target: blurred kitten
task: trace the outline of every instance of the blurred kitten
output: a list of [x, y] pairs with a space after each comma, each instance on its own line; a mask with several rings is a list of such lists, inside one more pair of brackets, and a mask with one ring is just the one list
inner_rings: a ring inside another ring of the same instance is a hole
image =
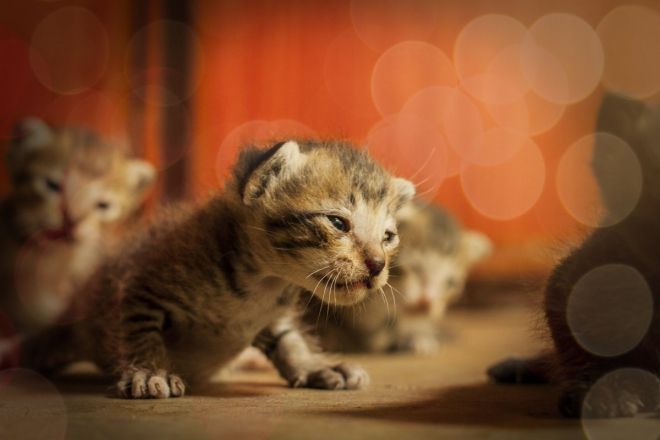
[[313, 300], [306, 313], [307, 323], [318, 325], [324, 346], [330, 350], [379, 352], [394, 351], [410, 351], [422, 354], [429, 354], [438, 351], [438, 324], [444, 315], [447, 307], [459, 297], [463, 290], [470, 267], [491, 253], [492, 244], [486, 236], [480, 233], [463, 229], [450, 214], [438, 207], [418, 202], [413, 202], [404, 207], [397, 216], [400, 240], [400, 249], [393, 265], [390, 284], [381, 293], [356, 308], [335, 307], [329, 310], [320, 310], [320, 303]]
[[102, 254], [121, 234], [120, 228], [136, 211], [155, 178], [155, 169], [145, 161], [129, 158], [114, 144], [104, 141], [91, 132], [83, 129], [69, 128], [53, 129], [37, 118], [27, 118], [17, 124], [12, 141], [8, 147], [6, 162], [12, 186], [10, 194], [0, 202], [0, 279], [5, 287], [0, 298], [0, 307], [10, 318], [18, 331], [32, 331], [54, 320], [67, 306], [74, 287], [81, 282], [96, 266]]
[[375, 294], [387, 282], [390, 260], [398, 245], [395, 215], [415, 194], [412, 183], [387, 173], [364, 152], [342, 141], [289, 141], [263, 149], [248, 147], [242, 151], [226, 188], [202, 204], [166, 213], [98, 269], [75, 300], [84, 319], [50, 328], [22, 344], [22, 364], [50, 374], [77, 360], [94, 360], [100, 368], [117, 373], [117, 394], [127, 398], [163, 398], [183, 396], [189, 384], [203, 391], [206, 381], [250, 344], [262, 351], [290, 386], [329, 389], [357, 389], [366, 385], [369, 377], [363, 369], [328, 359], [316, 350], [299, 328], [292, 314], [302, 288], [312, 290], [317, 281], [332, 277], [332, 300], [341, 304], [353, 304]]
[[546, 286], [543, 312], [553, 345], [551, 350], [533, 359], [506, 359], [487, 370], [490, 378], [499, 383], [523, 383], [558, 382], [562, 390], [558, 404], [560, 412], [566, 417], [612, 417], [631, 416], [660, 409], [660, 379], [656, 376], [660, 370], [660, 315], [658, 311], [660, 304], [660, 172], [660, 110], [648, 108], [641, 102], [607, 93], [600, 110], [596, 131], [611, 133], [626, 141], [636, 156], [642, 172], [641, 194], [632, 212], [628, 213], [631, 196], [639, 191], [638, 168], [627, 166], [628, 149], [613, 148], [605, 142], [596, 142], [592, 164], [605, 209], [603, 224], [608, 224], [611, 218], [624, 219], [615, 224], [598, 228], [556, 266]]

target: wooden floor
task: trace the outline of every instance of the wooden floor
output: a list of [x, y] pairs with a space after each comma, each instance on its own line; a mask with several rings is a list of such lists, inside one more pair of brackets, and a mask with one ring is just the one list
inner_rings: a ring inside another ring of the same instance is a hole
[[0, 439], [179, 439], [406, 439], [442, 438], [509, 439], [650, 439], [657, 440], [660, 433], [660, 418], [647, 417], [600, 422], [559, 419], [555, 409], [556, 390], [551, 387], [522, 387], [498, 386], [487, 383], [484, 371], [489, 364], [512, 353], [524, 355], [534, 352], [531, 313], [523, 307], [508, 306], [492, 309], [455, 311], [448, 319], [448, 326], [454, 336], [439, 355], [428, 357], [398, 356], [354, 357], [350, 360], [363, 364], [371, 373], [372, 385], [365, 391], [341, 392], [287, 389], [274, 372], [229, 373], [205, 389], [182, 399], [134, 401], [116, 399], [107, 396], [108, 383], [97, 376], [78, 374], [56, 380], [54, 385], [34, 374], [24, 371], [0, 377]]

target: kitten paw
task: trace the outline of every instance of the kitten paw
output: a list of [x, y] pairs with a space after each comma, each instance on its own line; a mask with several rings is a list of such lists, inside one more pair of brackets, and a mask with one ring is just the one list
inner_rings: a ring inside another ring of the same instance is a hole
[[435, 337], [429, 336], [409, 336], [402, 338], [397, 342], [395, 351], [403, 352], [407, 352], [419, 355], [424, 355], [426, 356], [436, 354], [440, 351], [440, 345]]
[[535, 363], [536, 359], [524, 359], [512, 357], [503, 360], [489, 367], [487, 371], [487, 375], [493, 382], [501, 384], [539, 384], [548, 383], [548, 379], [542, 370], [540, 370]]
[[117, 384], [117, 391], [121, 397], [131, 399], [182, 397], [185, 393], [185, 385], [182, 379], [178, 375], [170, 374], [163, 370], [159, 370], [155, 372], [146, 369], [134, 368], [129, 368], [123, 372], [120, 380]]
[[365, 387], [369, 384], [369, 377], [365, 370], [358, 366], [341, 363], [333, 367], [329, 367], [310, 372], [299, 374], [290, 381], [290, 386], [295, 388], [304, 387], [320, 389], [337, 390], [350, 390], [359, 389]]

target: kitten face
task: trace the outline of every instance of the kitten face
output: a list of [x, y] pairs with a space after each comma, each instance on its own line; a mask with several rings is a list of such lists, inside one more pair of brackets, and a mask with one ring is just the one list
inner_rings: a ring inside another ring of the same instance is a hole
[[486, 236], [480, 233], [463, 229], [450, 214], [437, 207], [418, 202], [409, 203], [398, 215], [401, 233], [401, 249], [396, 259], [396, 273], [392, 278], [392, 285], [403, 295], [402, 308], [407, 316], [441, 318], [449, 304], [458, 298], [463, 291], [468, 273], [472, 266], [491, 252], [492, 244]]
[[19, 124], [17, 136], [10, 147], [7, 161], [13, 184], [12, 193], [9, 197], [13, 208], [16, 226], [24, 237], [41, 232], [52, 238], [81, 239], [98, 233], [103, 226], [117, 221], [129, 215], [136, 207], [155, 176], [153, 168], [144, 161], [127, 159], [111, 145], [105, 143], [89, 132], [71, 129], [53, 130], [41, 121], [29, 118]]
[[294, 284], [309, 290], [323, 300], [338, 305], [348, 305], [360, 301], [371, 292], [376, 292], [387, 283], [390, 259], [398, 244], [395, 215], [400, 206], [414, 194], [414, 187], [407, 181], [391, 177], [365, 154], [341, 143], [317, 144], [289, 142], [280, 146], [278, 151], [257, 170], [244, 186], [243, 195], [244, 202], [260, 210], [257, 231], [267, 246], [266, 250], [272, 260], [271, 271]]
[[404, 252], [397, 257], [397, 264], [400, 264], [400, 270], [392, 282], [395, 288], [403, 293], [402, 307], [406, 313], [412, 315], [438, 317], [443, 315], [447, 306], [460, 295], [464, 288], [469, 266], [466, 262], [455, 255], [448, 255], [428, 250], [424, 252]]

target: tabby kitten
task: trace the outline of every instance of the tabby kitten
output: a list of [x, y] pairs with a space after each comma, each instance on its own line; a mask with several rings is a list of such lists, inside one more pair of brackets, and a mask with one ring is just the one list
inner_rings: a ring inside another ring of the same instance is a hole
[[0, 306], [9, 316], [18, 332], [33, 331], [53, 321], [67, 306], [75, 287], [83, 281], [97, 265], [101, 255], [118, 233], [118, 227], [134, 214], [155, 177], [154, 168], [145, 161], [129, 158], [115, 145], [101, 139], [90, 131], [74, 128], [53, 129], [37, 118], [29, 118], [18, 123], [7, 151], [7, 166], [12, 186], [10, 193], [0, 204], [0, 280], [4, 288], [0, 298]]
[[251, 343], [264, 352], [290, 386], [330, 389], [355, 389], [367, 384], [368, 376], [361, 368], [332, 362], [313, 349], [298, 328], [292, 313], [301, 287], [320, 294], [319, 285], [329, 294], [325, 300], [340, 304], [354, 304], [375, 294], [387, 281], [389, 260], [398, 243], [395, 214], [415, 193], [412, 183], [389, 175], [365, 154], [342, 142], [288, 141], [263, 151], [252, 147], [243, 150], [225, 191], [200, 206], [165, 215], [131, 244], [130, 248], [105, 263], [86, 286], [78, 311], [84, 319], [69, 325], [55, 327], [24, 345], [24, 362], [43, 371], [52, 371], [78, 359], [89, 359], [120, 376], [116, 391], [125, 398], [162, 398], [183, 396], [187, 384], [201, 384]]
[[354, 308], [338, 307], [323, 312], [321, 303], [312, 299], [313, 304], [307, 310], [306, 317], [310, 324], [319, 321], [318, 329], [324, 346], [330, 350], [378, 352], [397, 351], [410, 351], [421, 354], [431, 354], [439, 349], [438, 333], [439, 325], [448, 305], [457, 299], [463, 291], [467, 275], [471, 266], [489, 254], [492, 246], [490, 241], [484, 234], [463, 229], [454, 217], [441, 208], [417, 200], [406, 205], [397, 216], [400, 240], [400, 248], [392, 266], [391, 287]]
[[[648, 108], [643, 103], [608, 93], [603, 102], [598, 119], [597, 130], [611, 133], [626, 141], [637, 156], [642, 172], [641, 195], [632, 212], [619, 223], [598, 228], [554, 269], [545, 289], [544, 314], [553, 345], [552, 350], [534, 359], [510, 359], [493, 366], [488, 372], [493, 380], [503, 383], [534, 383], [552, 381], [559, 382], [563, 389], [559, 402], [559, 410], [564, 416], [611, 417], [627, 416], [660, 409], [660, 360], [658, 348], [660, 344], [660, 270], [660, 216], [660, 111]], [[604, 222], [619, 214], [628, 194], [635, 193], [635, 177], [625, 165], [625, 152], [596, 143], [592, 163], [606, 212]]]

